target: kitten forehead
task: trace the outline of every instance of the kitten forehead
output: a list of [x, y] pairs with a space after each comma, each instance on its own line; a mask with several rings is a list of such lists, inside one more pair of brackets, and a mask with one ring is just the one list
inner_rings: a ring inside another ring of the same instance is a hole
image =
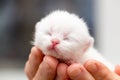
[[86, 23], [80, 18], [74, 14], [69, 13], [66, 11], [55, 11], [51, 13], [40, 21], [39, 24], [41, 24], [42, 28], [43, 26], [45, 30], [46, 29], [49, 27], [50, 30], [52, 28], [53, 33], [54, 31], [59, 32], [66, 32], [77, 31], [84, 32], [88, 33], [88, 29]]
[[71, 14], [65, 11], [57, 11], [53, 12], [46, 17], [46, 20], [51, 20], [51, 23], [55, 24], [53, 25], [58, 25], [58, 24], [62, 26], [65, 26], [67, 28], [68, 27], [69, 29], [70, 26], [74, 26], [78, 24], [79, 23], [83, 23], [84, 21], [74, 14]]

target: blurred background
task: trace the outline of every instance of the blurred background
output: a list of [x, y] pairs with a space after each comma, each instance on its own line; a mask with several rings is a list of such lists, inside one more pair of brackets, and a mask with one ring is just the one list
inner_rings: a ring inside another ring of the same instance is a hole
[[101, 53], [107, 58], [114, 64], [120, 64], [120, 58], [119, 60], [120, 52], [120, 36], [119, 38], [120, 30], [120, 8], [120, 0], [0, 0], [0, 80], [27, 80], [27, 79], [24, 73], [24, 67], [25, 63], [28, 58], [29, 53], [32, 46], [29, 42], [33, 40], [34, 29], [36, 22], [40, 21], [40, 19], [52, 11], [58, 9], [62, 10], [66, 10], [70, 12], [75, 13], [84, 19], [87, 23], [90, 30], [90, 34], [95, 38], [95, 46], [98, 50]]

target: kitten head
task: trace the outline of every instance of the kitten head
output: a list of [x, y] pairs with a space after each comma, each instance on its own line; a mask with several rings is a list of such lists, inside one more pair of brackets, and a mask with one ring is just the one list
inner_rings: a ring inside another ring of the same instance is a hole
[[34, 41], [34, 45], [38, 47], [42, 50], [45, 55], [49, 55], [53, 56], [57, 58], [64, 59], [72, 59], [72, 57], [76, 58], [75, 57], [83, 55], [90, 47], [93, 43], [93, 39], [89, 34], [87, 26], [85, 22], [77, 16], [73, 14], [71, 14], [65, 11], [55, 11], [41, 20], [41, 21], [36, 24], [35, 37]]

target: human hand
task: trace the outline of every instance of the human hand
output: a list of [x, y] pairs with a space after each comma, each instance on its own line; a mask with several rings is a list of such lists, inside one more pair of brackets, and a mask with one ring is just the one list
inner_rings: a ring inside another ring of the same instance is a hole
[[58, 65], [58, 60], [52, 57], [48, 56], [44, 56], [40, 50], [35, 47], [34, 46], [31, 50], [31, 53], [30, 53], [28, 61], [26, 63], [25, 68], [25, 72], [29, 80], [66, 80], [68, 79], [67, 72], [66, 74], [67, 68], [68, 67], [66, 64], [62, 63], [59, 63]]
[[[76, 63], [69, 66], [67, 66], [67, 65], [63, 63], [59, 63], [58, 60], [52, 57], [48, 56], [44, 56], [40, 50], [35, 47], [33, 47], [29, 56], [29, 58], [27, 62], [26, 61], [25, 70], [26, 74], [29, 80], [69, 80], [67, 79], [74, 80], [102, 80], [100, 79], [105, 80], [120, 80], [120, 76], [117, 75], [120, 75], [120, 66], [116, 66], [115, 71], [118, 74], [116, 74], [113, 72], [112, 72], [106, 67], [101, 63], [97, 61], [93, 60], [87, 61], [84, 66], [79, 64], [76, 64]], [[96, 66], [97, 70], [96, 71], [94, 66]]]
[[68, 71], [68, 74], [71, 79], [72, 80], [120, 80], [120, 65], [116, 66], [115, 71], [115, 72], [110, 71], [107, 67], [100, 62], [99, 62], [95, 60], [91, 60], [87, 61], [84, 65], [85, 66], [78, 64], [73, 64], [69, 67], [68, 68], [67, 73]]

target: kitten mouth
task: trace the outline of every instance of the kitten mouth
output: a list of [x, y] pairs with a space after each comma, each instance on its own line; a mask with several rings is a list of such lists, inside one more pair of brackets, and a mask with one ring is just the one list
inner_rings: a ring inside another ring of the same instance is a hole
[[54, 49], [52, 49], [55, 53], [59, 54], [59, 50], [56, 46]]
[[50, 51], [58, 54], [59, 52], [59, 48], [58, 50], [57, 46], [52, 47], [54, 46], [49, 46], [48, 49]]

